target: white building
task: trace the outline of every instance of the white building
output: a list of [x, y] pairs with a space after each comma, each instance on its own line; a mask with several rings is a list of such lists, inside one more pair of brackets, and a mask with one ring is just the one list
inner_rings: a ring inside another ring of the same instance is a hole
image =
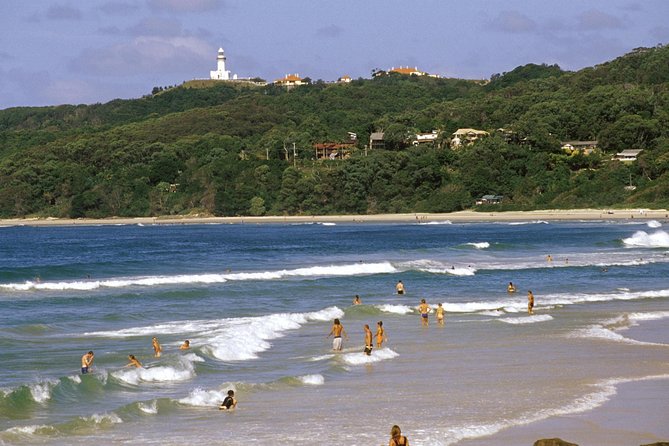
[[231, 72], [228, 70], [226, 70], [226, 57], [223, 49], [219, 48], [217, 56], [217, 71], [210, 71], [210, 78], [217, 80], [226, 80], [237, 79], [237, 76], [235, 75], [231, 77]]

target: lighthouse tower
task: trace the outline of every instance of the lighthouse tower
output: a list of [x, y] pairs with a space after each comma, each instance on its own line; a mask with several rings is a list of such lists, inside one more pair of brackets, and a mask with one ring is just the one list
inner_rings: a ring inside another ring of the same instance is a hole
[[226, 70], [225, 64], [226, 62], [226, 57], [223, 49], [219, 48], [217, 56], [217, 71], [211, 71], [210, 74], [211, 79], [222, 80], [230, 80], [230, 71]]

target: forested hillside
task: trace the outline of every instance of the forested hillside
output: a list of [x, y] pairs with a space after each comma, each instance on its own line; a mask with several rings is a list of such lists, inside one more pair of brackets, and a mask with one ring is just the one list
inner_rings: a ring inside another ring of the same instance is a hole
[[[208, 88], [189, 88], [188, 83], [134, 100], [117, 100], [104, 104], [13, 109], [0, 110], [0, 217], [46, 216], [65, 217], [144, 216], [168, 214], [253, 215], [413, 212], [445, 212], [475, 207], [475, 200], [486, 193], [505, 197], [495, 210], [591, 207], [669, 207], [669, 45], [648, 49], [639, 49], [606, 64], [569, 73], [556, 66], [530, 64], [492, 77], [489, 82], [385, 74], [344, 84], [317, 82], [288, 90], [272, 85], [261, 87], [219, 81]], [[347, 141], [349, 131], [359, 136], [347, 159], [316, 159], [313, 143]], [[487, 130], [491, 136], [453, 149], [449, 145], [451, 134], [460, 127]], [[599, 149], [589, 154], [563, 152], [561, 140], [599, 140]], [[612, 155], [626, 149], [644, 149], [636, 162], [611, 161]], [[416, 133], [437, 130], [440, 136], [433, 143], [412, 146]], [[366, 149], [372, 132], [384, 132], [385, 148]]]

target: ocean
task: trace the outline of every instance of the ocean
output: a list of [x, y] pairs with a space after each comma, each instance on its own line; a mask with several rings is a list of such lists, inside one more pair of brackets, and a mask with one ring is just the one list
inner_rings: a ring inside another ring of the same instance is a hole
[[[0, 444], [80, 445], [99, 444], [138, 444], [311, 445], [326, 444], [387, 445], [391, 426], [397, 423], [413, 445], [450, 445], [554, 417], [591, 411], [615, 397], [619, 385], [640, 381], [669, 383], [669, 329], [669, 235], [661, 221], [620, 221], [480, 223], [339, 223], [236, 225], [121, 225], [49, 227], [9, 226], [0, 230]], [[375, 332], [377, 322], [382, 320], [388, 340], [368, 357], [363, 352], [365, 323]], [[416, 308], [422, 299], [446, 309], [446, 323], [441, 327], [430, 313], [428, 327], [422, 327]], [[339, 317], [348, 335], [342, 352], [334, 352], [328, 335], [334, 319]], [[239, 407], [228, 413], [217, 409], [229, 389], [234, 389]], [[81, 356], [89, 350], [96, 352], [92, 373], [81, 375]], [[162, 343], [163, 356], [154, 358], [151, 343], [153, 335]], [[527, 315], [527, 290], [535, 294], [535, 314]], [[126, 368], [128, 354], [137, 356], [144, 368]], [[394, 285], [401, 279], [407, 292], [397, 296]], [[517, 293], [506, 293], [509, 281], [516, 285]], [[188, 338], [192, 349], [178, 348]], [[351, 305], [357, 293], [363, 304]]]

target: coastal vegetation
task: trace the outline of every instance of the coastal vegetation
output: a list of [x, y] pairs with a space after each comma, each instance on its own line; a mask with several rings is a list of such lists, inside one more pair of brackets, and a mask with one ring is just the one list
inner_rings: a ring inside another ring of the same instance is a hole
[[[669, 206], [669, 45], [638, 49], [604, 64], [570, 73], [556, 66], [529, 64], [492, 77], [488, 82], [386, 73], [346, 83], [315, 82], [288, 90], [272, 84], [264, 86], [221, 82], [153, 89], [153, 94], [134, 100], [115, 100], [104, 104], [0, 109], [0, 217], [72, 217], [147, 216], [173, 214], [233, 215], [296, 215], [348, 213], [445, 212], [467, 209], [524, 210], [552, 208], [609, 207], [637, 207], [660, 208]], [[344, 157], [318, 158], [314, 143], [350, 142], [350, 133], [358, 136]], [[451, 134], [460, 128], [484, 129], [491, 136], [452, 148]], [[574, 140], [599, 141], [592, 152], [561, 150], [562, 142]], [[613, 160], [615, 154], [627, 149], [643, 150], [632, 163]], [[475, 205], [476, 199], [489, 194], [504, 197], [499, 204]], [[429, 143], [415, 145], [415, 134], [436, 131], [437, 137]], [[384, 132], [383, 148], [369, 148], [371, 133]]]

